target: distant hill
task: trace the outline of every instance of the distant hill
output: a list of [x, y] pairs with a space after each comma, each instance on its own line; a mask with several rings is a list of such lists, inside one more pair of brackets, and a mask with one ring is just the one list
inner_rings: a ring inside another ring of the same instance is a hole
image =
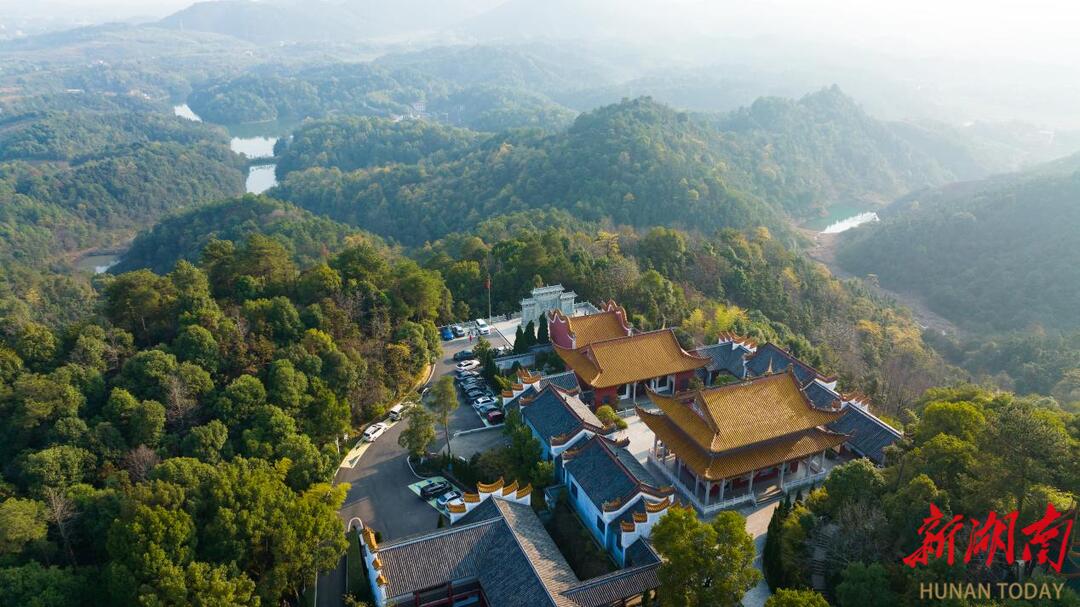
[[750, 196], [727, 187], [718, 168], [718, 158], [709, 148], [711, 133], [708, 124], [644, 98], [611, 106], [580, 116], [566, 132], [546, 136], [534, 133], [508, 133], [482, 140], [462, 157], [439, 165], [396, 165], [352, 172], [316, 168], [290, 174], [274, 194], [308, 209], [410, 244], [419, 244], [452, 232], [465, 230], [494, 215], [541, 208], [568, 209], [584, 221], [606, 218], [624, 225], [679, 225], [706, 230], [764, 225], [782, 233], [787, 223], [773, 209]]
[[282, 243], [299, 264], [308, 265], [339, 251], [344, 247], [346, 237], [357, 231], [326, 218], [313, 215], [292, 205], [266, 197], [249, 195], [205, 205], [176, 214], [157, 223], [152, 229], [139, 235], [112, 272], [121, 273], [142, 268], [148, 268], [158, 273], [170, 272], [179, 260], [197, 262], [204, 247], [211, 239], [241, 241], [253, 234], [271, 236]]
[[985, 174], [989, 170], [976, 155], [942, 145], [928, 134], [921, 140], [865, 114], [856, 103], [834, 87], [794, 100], [768, 97], [727, 115], [705, 115], [680, 112], [646, 97], [608, 106], [580, 115], [566, 131], [553, 134], [506, 134], [478, 140], [471, 148], [443, 162], [424, 161], [423, 165], [399, 164], [407, 156], [379, 153], [399, 163], [379, 168], [335, 160], [345, 148], [331, 143], [322, 162], [317, 140], [298, 154], [309, 160], [296, 164], [309, 170], [290, 174], [281, 186], [280, 196], [312, 210], [411, 244], [467, 229], [491, 215], [540, 208], [565, 208], [587, 221], [607, 220], [635, 226], [676, 225], [707, 232], [722, 227], [743, 228], [764, 225], [781, 233], [788, 229], [782, 214], [809, 217], [838, 202], [882, 203], [902, 194], [951, 181], [959, 174]]
[[348, 7], [328, 2], [313, 1], [299, 2], [286, 1], [212, 0], [204, 2], [198, 2], [159, 21], [158, 26], [172, 29], [201, 31], [227, 35], [257, 43], [268, 44], [284, 41], [296, 41], [342, 39], [356, 33], [360, 20]]
[[354, 42], [358, 40], [406, 38], [421, 33], [431, 33], [472, 17], [498, 4], [502, 0], [396, 0], [392, 2], [377, 0], [322, 1], [318, 0], [209, 0], [196, 3], [161, 20], [158, 24], [166, 28], [219, 33], [261, 44], [275, 44], [281, 41], [309, 41]]
[[858, 274], [875, 273], [886, 287], [920, 293], [934, 310], [971, 329], [997, 331], [1025, 331], [1035, 327], [1069, 330], [1080, 328], [1080, 172], [1080, 157], [1075, 156], [1027, 171], [923, 191], [905, 197], [889, 208], [883, 222], [854, 230], [839, 251], [839, 260], [846, 269]]

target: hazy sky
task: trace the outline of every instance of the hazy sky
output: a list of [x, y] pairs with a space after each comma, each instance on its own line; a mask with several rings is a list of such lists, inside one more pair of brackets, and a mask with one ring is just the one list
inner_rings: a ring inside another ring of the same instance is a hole
[[[1027, 61], [1073, 66], [1080, 60], [1080, 4], [1066, 0], [1028, 0], [1024, 2], [991, 0], [544, 0], [533, 0], [540, 6], [579, 7], [582, 14], [600, 15], [611, 14], [611, 21], [628, 23], [643, 36], [746, 35], [773, 34], [832, 43], [852, 43], [887, 54], [1007, 59], [1019, 63]], [[0, 23], [26, 17], [97, 21], [163, 16], [191, 4], [190, 0], [0, 0]], [[474, 0], [490, 6], [493, 0]], [[402, 0], [386, 0], [388, 7]]]

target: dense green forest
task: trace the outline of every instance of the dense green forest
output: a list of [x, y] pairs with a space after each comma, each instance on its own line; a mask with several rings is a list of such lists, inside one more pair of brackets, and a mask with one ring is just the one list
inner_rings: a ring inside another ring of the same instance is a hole
[[166, 276], [141, 269], [104, 280], [101, 315], [53, 331], [27, 317], [4, 315], [0, 412], [6, 421], [2, 433], [0, 579], [19, 582], [0, 584], [0, 603], [47, 605], [158, 605], [165, 595], [178, 604], [200, 603], [208, 592], [229, 605], [277, 604], [284, 598], [295, 601], [316, 570], [331, 567], [346, 549], [337, 512], [348, 486], [326, 484], [339, 459], [338, 439], [355, 424], [380, 415], [395, 393], [408, 388], [439, 347], [433, 320], [446, 317], [450, 298], [437, 275], [372, 244], [360, 243], [318, 264], [297, 267], [279, 241], [255, 233], [242, 242], [211, 240], [198, 267], [182, 261]]
[[1080, 173], [1071, 172], [1076, 159], [1069, 159], [1034, 171], [916, 193], [898, 201], [882, 223], [855, 230], [842, 244], [838, 257], [844, 267], [858, 274], [874, 273], [884, 286], [919, 293], [933, 309], [965, 328], [969, 334], [937, 339], [939, 349], [971, 371], [1022, 393], [1052, 394], [1075, 401], [1068, 379], [1080, 366], [1080, 312], [1076, 304], [1080, 295], [1080, 247], [1074, 227], [1080, 223]]
[[281, 139], [281, 148], [274, 151], [277, 158], [276, 174], [281, 180], [290, 172], [317, 167], [328, 168], [332, 167], [347, 171], [377, 167], [389, 164], [416, 164], [422, 161], [438, 165], [466, 150], [481, 138], [477, 133], [428, 122], [411, 120], [394, 122], [388, 119], [360, 117], [342, 117], [322, 120], [307, 121], [287, 139]]
[[786, 229], [783, 218], [758, 200], [728, 188], [701, 139], [702, 126], [685, 115], [644, 99], [605, 108], [578, 118], [569, 130], [552, 136], [528, 132], [506, 133], [482, 140], [458, 159], [438, 165], [395, 165], [351, 172], [320, 168], [288, 175], [274, 195], [317, 213], [414, 245], [468, 228], [493, 215], [550, 207], [570, 210], [582, 220], [591, 221], [606, 217], [620, 224], [641, 225], [674, 224], [709, 230], [724, 226], [744, 228], [765, 224], [780, 233]]
[[[301, 140], [300, 151], [325, 166], [287, 176], [277, 195], [314, 211], [413, 245], [470, 227], [491, 215], [537, 208], [563, 208], [590, 222], [603, 218], [635, 226], [672, 225], [709, 231], [721, 227], [746, 228], [763, 224], [782, 236], [789, 228], [784, 212], [799, 217], [811, 216], [837, 201], [876, 201], [956, 177], [949, 168], [896, 135], [889, 126], [865, 115], [852, 101], [834, 88], [796, 100], [762, 99], [749, 108], [720, 117], [679, 112], [645, 98], [607, 106], [579, 116], [566, 131], [547, 135], [537, 132], [505, 132], [478, 140], [465, 152], [409, 165], [404, 157], [387, 157], [395, 164], [350, 171], [358, 163], [340, 160], [337, 140], [350, 132], [322, 130], [331, 142], [325, 159], [317, 156]], [[295, 166], [289, 152], [285, 155], [287, 171]], [[371, 158], [360, 139], [362, 161]], [[424, 144], [409, 142], [422, 151]]]
[[970, 188], [961, 196], [951, 195], [950, 189], [937, 190], [914, 196], [907, 210], [875, 226], [858, 230], [840, 252], [840, 260], [855, 273], [877, 273], [883, 284], [922, 293], [933, 308], [967, 326], [1002, 331], [1042, 326], [1048, 329], [1077, 329], [1080, 325], [1080, 242], [1075, 237], [1075, 226], [1080, 224], [1080, 172], [1067, 175], [1024, 180], [1002, 187]]
[[124, 272], [144, 268], [160, 273], [168, 273], [181, 259], [195, 263], [210, 240], [242, 241], [254, 234], [273, 238], [286, 248], [291, 259], [302, 266], [310, 265], [344, 249], [347, 242], [357, 242], [365, 238], [377, 243], [374, 237], [364, 237], [352, 229], [323, 217], [316, 216], [288, 204], [262, 196], [249, 195], [206, 204], [173, 215], [162, 220], [151, 229], [138, 235], [119, 263], [113, 268], [112, 272]]
[[[968, 526], [955, 535], [955, 565], [934, 557], [929, 564], [910, 569], [901, 562], [921, 545], [919, 529], [934, 503], [946, 516], [982, 517], [988, 512], [997, 512], [999, 517], [1016, 510], [1017, 552], [1029, 536], [1020, 531], [1044, 516], [1049, 503], [1060, 513], [1073, 506], [1080, 483], [1075, 463], [1080, 443], [1080, 416], [1061, 411], [1052, 402], [997, 393], [971, 386], [930, 389], [913, 407], [918, 420], [908, 426], [905, 440], [890, 449], [888, 466], [879, 470], [863, 458], [834, 469], [821, 487], [793, 503], [782, 504], [774, 513], [763, 554], [766, 578], [772, 588], [809, 588], [813, 571], [824, 571], [826, 587], [838, 607], [925, 605], [919, 593], [920, 583], [1000, 582], [1012, 580], [1012, 566], [1006, 566], [1000, 558], [987, 560], [985, 544], [980, 551]], [[1066, 586], [1060, 600], [1043, 598], [995, 603], [1027, 606], [1080, 605], [1076, 591]], [[1022, 566], [1025, 581], [1062, 583], [1029, 561]], [[941, 603], [962, 607], [991, 604], [978, 599], [955, 598]], [[962, 557], [974, 548], [970, 564]]]
[[[301, 605], [316, 570], [332, 568], [346, 549], [338, 513], [349, 487], [329, 484], [355, 433], [410, 391], [441, 350], [436, 325], [486, 315], [514, 312], [534, 285], [561, 283], [588, 301], [618, 300], [639, 329], [670, 327], [689, 349], [729, 331], [777, 344], [872, 399], [874, 411], [907, 432], [880, 470], [861, 462], [839, 468], [823, 487], [777, 510], [764, 557], [771, 585], [804, 589], [819, 566], [808, 545], [825, 546], [828, 594], [839, 607], [913, 604], [918, 581], [1005, 579], [997, 568], [908, 570], [898, 560], [912, 551], [931, 500], [947, 512], [975, 516], [1017, 509], [1025, 525], [1049, 502], [1065, 510], [1080, 490], [1080, 318], [1077, 314], [1079, 156], [1015, 175], [925, 189], [1014, 167], [1042, 134], [1018, 127], [878, 121], [835, 86], [794, 98], [748, 96], [761, 86], [705, 69], [644, 77], [605, 63], [609, 50], [557, 44], [465, 45], [392, 52], [370, 41], [310, 43], [320, 29], [381, 26], [325, 19], [343, 6], [318, 3], [309, 11], [228, 1], [193, 9], [152, 26], [98, 26], [0, 43], [0, 420], [0, 604], [38, 607], [128, 605]], [[839, 280], [799, 252], [806, 242], [794, 225], [839, 203], [882, 204], [882, 223], [854, 231], [839, 256], [847, 269], [917, 293], [965, 327], [960, 336], [936, 336], [860, 280]], [[266, 196], [243, 195], [246, 160], [229, 150], [228, 124], [270, 121], [298, 126], [274, 150], [281, 184]], [[127, 246], [119, 266], [94, 278], [71, 263], [89, 250]], [[477, 460], [513, 459], [524, 474], [542, 475], [522, 435]], [[171, 106], [186, 100], [207, 124], [172, 117]], [[222, 28], [222, 14], [250, 14], [249, 28]], [[429, 18], [395, 6], [404, 28]], [[954, 383], [966, 379], [1017, 391], [1022, 396]], [[635, 97], [658, 87], [673, 103]], [[256, 31], [296, 32], [267, 44]], [[723, 114], [676, 110], [740, 106]], [[430, 3], [433, 11], [453, 11], [457, 3]]]
[[229, 150], [227, 135], [219, 128], [152, 113], [46, 111], [7, 117], [0, 126], [0, 260], [4, 266], [0, 308], [25, 312], [50, 325], [72, 321], [89, 312], [94, 302], [87, 279], [74, 274], [71, 262], [83, 251], [97, 247], [114, 247], [166, 214], [200, 202], [234, 196], [243, 192], [245, 162]]

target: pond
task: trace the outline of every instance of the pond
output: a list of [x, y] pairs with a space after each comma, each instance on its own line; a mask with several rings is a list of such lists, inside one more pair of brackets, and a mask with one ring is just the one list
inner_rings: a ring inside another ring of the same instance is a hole
[[879, 217], [876, 212], [865, 207], [846, 204], [839, 204], [828, 207], [827, 215], [805, 222], [802, 226], [808, 229], [827, 234], [833, 234], [843, 232], [868, 222], [878, 221]]
[[78, 259], [75, 264], [78, 269], [82, 271], [92, 271], [96, 274], [100, 274], [105, 272], [110, 268], [118, 263], [121, 255], [117, 253], [90, 253]]

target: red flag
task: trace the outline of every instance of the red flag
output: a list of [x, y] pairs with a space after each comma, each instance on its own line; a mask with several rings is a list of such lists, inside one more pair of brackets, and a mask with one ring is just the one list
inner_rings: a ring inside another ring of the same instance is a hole
[[491, 289], [491, 281], [490, 276], [488, 276], [485, 281], [485, 288], [490, 291]]

